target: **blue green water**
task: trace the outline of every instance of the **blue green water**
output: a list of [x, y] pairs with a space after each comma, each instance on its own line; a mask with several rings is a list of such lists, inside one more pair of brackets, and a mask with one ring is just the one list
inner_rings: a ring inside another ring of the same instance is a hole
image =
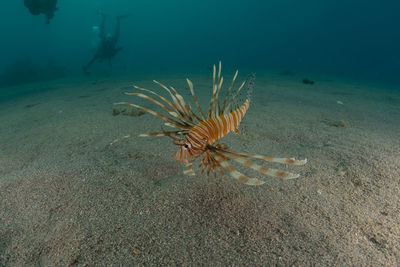
[[[46, 25], [44, 15], [32, 16], [21, 0], [3, 0], [1, 5], [0, 28], [2, 36], [0, 44], [0, 77], [15, 61], [48, 71], [54, 67], [61, 69], [63, 75], [82, 75], [82, 68], [91, 58], [95, 52], [93, 27], [100, 24], [99, 12], [107, 13], [106, 32], [113, 33], [116, 15], [127, 14], [131, 16], [122, 20], [119, 44], [123, 49], [113, 60], [112, 69], [105, 63], [95, 63], [92, 71], [96, 73], [147, 70], [164, 70], [202, 68], [220, 60], [227, 66], [243, 69], [266, 69], [304, 73], [316, 73], [387, 84], [397, 86], [400, 81], [400, 37], [398, 33], [400, 1], [347, 1], [343, 0], [329, 1], [312, 0], [304, 1], [275, 0], [271, 1], [246, 0], [217, 1], [205, 0], [200, 1], [154, 0], [143, 1], [120, 0], [58, 0], [54, 18]], [[60, 74], [55, 70], [56, 74], [40, 75], [40, 79], [47, 79]]]

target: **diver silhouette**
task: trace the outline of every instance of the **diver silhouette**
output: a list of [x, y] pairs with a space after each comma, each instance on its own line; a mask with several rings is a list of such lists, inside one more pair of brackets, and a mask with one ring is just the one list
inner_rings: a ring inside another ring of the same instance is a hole
[[101, 61], [108, 60], [109, 65], [112, 66], [111, 61], [116, 54], [121, 51], [122, 47], [117, 47], [117, 43], [119, 38], [120, 32], [120, 20], [127, 15], [121, 16], [116, 16], [116, 25], [114, 35], [109, 34], [105, 34], [105, 27], [106, 15], [101, 13], [102, 18], [100, 27], [99, 32], [99, 43], [97, 47], [97, 51], [93, 57], [88, 63], [88, 64], [83, 67], [83, 71], [88, 74], [88, 70], [93, 63], [97, 61]]
[[24, 0], [24, 4], [29, 10], [32, 15], [37, 15], [44, 14], [46, 17], [46, 24], [49, 24], [51, 19], [54, 17], [54, 12], [58, 10], [57, 5], [57, 0]]

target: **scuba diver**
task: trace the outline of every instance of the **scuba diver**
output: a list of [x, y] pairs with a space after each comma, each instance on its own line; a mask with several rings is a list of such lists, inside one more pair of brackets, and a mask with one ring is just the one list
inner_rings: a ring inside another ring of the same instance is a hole
[[57, 0], [24, 0], [24, 4], [29, 10], [32, 15], [37, 15], [44, 14], [46, 17], [46, 24], [49, 24], [51, 19], [54, 17], [54, 12], [58, 10], [57, 5]]
[[83, 71], [88, 74], [88, 70], [93, 63], [98, 60], [101, 62], [107, 59], [110, 66], [111, 66], [111, 60], [120, 50], [121, 52], [122, 47], [116, 47], [119, 38], [120, 32], [120, 19], [127, 16], [117, 16], [116, 20], [116, 26], [115, 30], [114, 35], [109, 34], [105, 35], [105, 22], [106, 18], [105, 14], [101, 14], [102, 19], [99, 31], [99, 42], [97, 46], [97, 50], [95, 54], [88, 64], [83, 67]]

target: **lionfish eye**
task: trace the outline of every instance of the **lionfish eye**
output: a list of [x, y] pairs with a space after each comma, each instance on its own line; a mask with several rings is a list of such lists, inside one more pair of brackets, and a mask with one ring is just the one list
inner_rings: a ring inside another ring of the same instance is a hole
[[188, 145], [186, 144], [183, 146], [186, 148], [188, 148]]

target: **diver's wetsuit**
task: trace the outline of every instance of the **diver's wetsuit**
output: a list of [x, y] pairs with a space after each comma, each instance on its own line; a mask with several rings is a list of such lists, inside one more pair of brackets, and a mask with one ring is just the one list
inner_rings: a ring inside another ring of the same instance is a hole
[[116, 19], [116, 25], [115, 32], [113, 36], [105, 36], [105, 24], [106, 16], [102, 13], [102, 19], [100, 27], [100, 34], [99, 32], [100, 42], [96, 53], [86, 66], [82, 67], [86, 73], [88, 69], [95, 61], [99, 60], [101, 62], [107, 59], [111, 67], [111, 60], [123, 47], [116, 47], [119, 38], [120, 32], [120, 19], [124, 17], [119, 15]]
[[57, 4], [57, 0], [24, 0], [24, 4], [29, 10], [32, 15], [37, 15], [44, 14], [46, 17], [46, 23], [49, 24], [50, 20], [54, 17], [54, 13], [57, 9], [58, 11]]

